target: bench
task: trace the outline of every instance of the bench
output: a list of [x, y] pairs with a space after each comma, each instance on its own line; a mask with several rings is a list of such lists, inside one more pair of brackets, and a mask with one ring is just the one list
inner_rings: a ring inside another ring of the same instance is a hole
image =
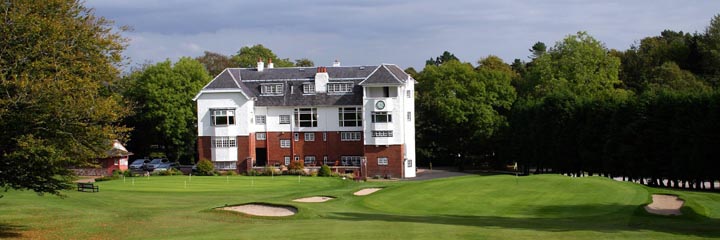
[[96, 186], [92, 183], [77, 183], [77, 191], [81, 192], [85, 192], [87, 190], [91, 192], [99, 192], [99, 186]]

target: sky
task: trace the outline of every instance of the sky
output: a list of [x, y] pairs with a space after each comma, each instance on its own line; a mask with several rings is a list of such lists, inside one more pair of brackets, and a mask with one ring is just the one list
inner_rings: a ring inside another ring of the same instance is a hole
[[625, 50], [645, 37], [655, 36], [665, 29], [694, 33], [704, 31], [713, 16], [720, 13], [720, 1], [710, 0], [523, 0], [512, 1], [494, 0], [448, 0], [442, 1], [420, 0], [372, 0], [368, 1], [348, 0], [321, 0], [303, 1], [283, 0], [267, 1], [213, 0], [203, 1], [181, 0], [88, 0], [85, 5], [95, 9], [95, 14], [113, 20], [117, 26], [130, 26], [132, 30], [122, 34], [131, 41], [124, 54], [130, 59], [129, 66], [169, 59], [174, 61], [183, 56], [197, 57], [208, 51], [229, 55], [235, 54], [241, 47], [263, 44], [281, 58], [297, 59], [308, 58], [314, 61], [316, 66], [329, 66], [336, 59], [346, 66], [392, 63], [421, 70], [426, 60], [441, 55], [443, 51], [450, 51], [463, 61], [475, 63], [481, 58], [496, 54], [508, 63], [517, 58], [528, 61], [530, 47], [539, 40], [550, 47], [568, 35], [584, 30], [611, 49]]

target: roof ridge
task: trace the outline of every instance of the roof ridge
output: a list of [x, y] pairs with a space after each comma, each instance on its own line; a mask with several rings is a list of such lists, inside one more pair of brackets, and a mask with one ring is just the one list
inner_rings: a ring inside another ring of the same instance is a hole
[[404, 81], [402, 81], [389, 69], [388, 69], [386, 65], [388, 64], [383, 64], [383, 66], [382, 64], [383, 68], [389, 72], [392, 77], [393, 75], [393, 78], [396, 78], [394, 79], [401, 83], [404, 83]]

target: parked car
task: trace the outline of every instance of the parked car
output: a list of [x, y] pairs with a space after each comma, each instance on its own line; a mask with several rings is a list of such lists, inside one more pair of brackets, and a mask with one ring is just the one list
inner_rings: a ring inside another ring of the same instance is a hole
[[179, 163], [175, 162], [163, 162], [165, 163], [161, 163], [154, 168], [153, 171], [166, 171], [172, 169], [172, 168], [176, 168], [180, 166]]
[[143, 168], [147, 171], [154, 171], [160, 164], [165, 163], [169, 163], [169, 161], [168, 159], [160, 158], [156, 158], [145, 164]]
[[129, 168], [132, 170], [142, 170], [145, 164], [151, 161], [148, 159], [135, 159], [129, 166]]

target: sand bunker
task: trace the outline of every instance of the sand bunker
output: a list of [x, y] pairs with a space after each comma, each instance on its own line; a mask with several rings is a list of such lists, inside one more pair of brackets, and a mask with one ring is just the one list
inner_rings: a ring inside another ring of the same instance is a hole
[[366, 188], [361, 190], [360, 190], [354, 193], [354, 195], [359, 196], [363, 196], [371, 194], [382, 189], [383, 188]]
[[285, 206], [278, 206], [259, 204], [244, 204], [246, 205], [232, 206], [220, 208], [222, 210], [235, 211], [251, 215], [260, 216], [289, 216], [293, 215], [297, 213], [297, 209], [293, 207]]
[[683, 205], [685, 201], [678, 199], [678, 197], [673, 195], [669, 195], [653, 194], [652, 197], [653, 202], [645, 207], [646, 211], [650, 213], [661, 215], [682, 215], [680, 209]]
[[315, 203], [324, 202], [334, 199], [334, 197], [320, 196], [313, 196], [315, 197], [311, 197], [301, 198], [293, 200], [295, 202]]

